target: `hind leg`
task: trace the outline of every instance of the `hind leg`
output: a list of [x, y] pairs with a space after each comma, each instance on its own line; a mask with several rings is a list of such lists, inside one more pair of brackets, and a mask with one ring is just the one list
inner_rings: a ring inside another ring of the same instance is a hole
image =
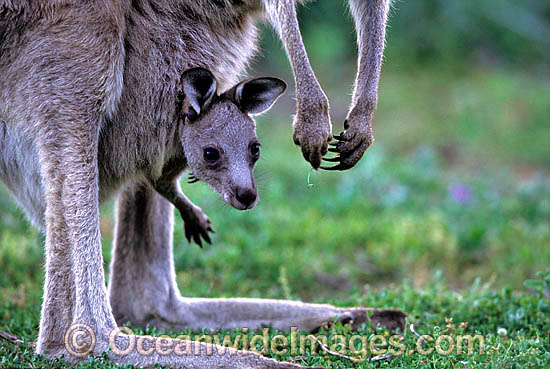
[[367, 313], [372, 315], [373, 324], [379, 323], [393, 329], [404, 325], [404, 314], [398, 311], [361, 308], [338, 308], [333, 306], [280, 300], [233, 298], [226, 299], [188, 298], [182, 297], [176, 284], [172, 250], [172, 233], [173, 207], [146, 183], [128, 187], [118, 199], [116, 236], [111, 267], [110, 297], [116, 319], [119, 324], [131, 322], [135, 325], [144, 327], [149, 325], [172, 329], [219, 329], [242, 328], [256, 329], [268, 324], [275, 328], [288, 331], [293, 327], [306, 331], [314, 331], [337, 316], [344, 321], [353, 320], [357, 327], [367, 320]]

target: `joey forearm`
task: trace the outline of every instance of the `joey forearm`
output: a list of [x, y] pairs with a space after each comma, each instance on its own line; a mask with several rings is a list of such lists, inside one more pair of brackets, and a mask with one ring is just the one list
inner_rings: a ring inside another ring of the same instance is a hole
[[162, 196], [165, 198], [177, 208], [181, 215], [184, 221], [189, 218], [193, 208], [194, 204], [182, 193], [178, 181], [175, 179], [162, 177], [155, 181], [150, 181], [155, 190]]
[[182, 192], [178, 181], [181, 174], [187, 166], [187, 163], [184, 157], [176, 157], [171, 159], [163, 166], [161, 175], [158, 179], [152, 174], [148, 174], [148, 180], [152, 187], [162, 196], [175, 206], [180, 212], [185, 221], [185, 215], [189, 214], [188, 208], [193, 206], [190, 200], [188, 200]]
[[161, 178], [154, 181], [150, 179], [150, 183], [156, 191], [178, 209], [184, 223], [185, 236], [189, 242], [193, 241], [202, 247], [201, 237], [210, 244], [211, 242], [208, 232], [213, 232], [210, 221], [207, 215], [203, 212], [201, 208], [192, 203], [181, 191], [177, 177], [162, 174]]

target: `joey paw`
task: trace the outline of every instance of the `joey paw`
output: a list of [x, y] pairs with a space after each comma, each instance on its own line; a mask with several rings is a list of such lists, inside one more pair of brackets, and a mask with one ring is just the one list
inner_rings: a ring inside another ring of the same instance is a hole
[[209, 232], [215, 233], [211, 225], [211, 223], [207, 215], [203, 212], [201, 208], [197, 206], [194, 206], [191, 211], [185, 213], [180, 211], [182, 215], [184, 222], [184, 226], [185, 236], [187, 240], [191, 243], [191, 239], [198, 245], [202, 248], [202, 242], [201, 238], [205, 240], [207, 243], [211, 244], [211, 240], [209, 234]]

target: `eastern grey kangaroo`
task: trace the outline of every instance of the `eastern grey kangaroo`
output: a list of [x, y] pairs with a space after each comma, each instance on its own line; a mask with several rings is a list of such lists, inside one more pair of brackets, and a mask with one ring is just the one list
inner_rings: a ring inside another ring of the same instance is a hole
[[[279, 34], [287, 50], [296, 79], [297, 109], [294, 125], [294, 139], [311, 165], [318, 168], [332, 138], [327, 99], [312, 71], [299, 31], [294, 0], [0, 0], [0, 142], [2, 178], [35, 224], [44, 224], [46, 233], [46, 277], [37, 352], [78, 361], [91, 354], [106, 352], [117, 319], [143, 326], [209, 328], [258, 327], [265, 323], [284, 330], [292, 326], [311, 331], [337, 316], [357, 322], [365, 320], [368, 309], [348, 309], [295, 302], [251, 299], [183, 299], [176, 285], [172, 254], [172, 231], [173, 207], [146, 181], [132, 181], [135, 162], [152, 173], [152, 178], [160, 178], [167, 159], [173, 156], [174, 121], [178, 119], [177, 103], [181, 76], [186, 70], [200, 66], [213, 72], [219, 93], [234, 85], [256, 48], [256, 21], [266, 15]], [[389, 0], [349, 0], [358, 31], [359, 61], [352, 106], [334, 149], [340, 154], [333, 170], [354, 167], [372, 141], [371, 122], [376, 102]], [[192, 368], [289, 368], [298, 366], [239, 351], [230, 355], [209, 355], [207, 344], [189, 343], [197, 354], [189, 355], [131, 352], [124, 354], [108, 351], [114, 362]], [[100, 242], [99, 204], [124, 183], [124, 190], [118, 195], [115, 237], [108, 293], [106, 290]], [[94, 334], [94, 340], [80, 341], [80, 347], [90, 347], [81, 356], [67, 350], [66, 332], [76, 324], [86, 325]], [[403, 313], [375, 310], [371, 320], [394, 325], [403, 325]], [[131, 341], [129, 336], [117, 337], [120, 346]]]

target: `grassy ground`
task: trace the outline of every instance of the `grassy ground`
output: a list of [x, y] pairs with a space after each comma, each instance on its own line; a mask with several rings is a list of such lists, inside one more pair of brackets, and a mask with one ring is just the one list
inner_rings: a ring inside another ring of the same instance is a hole
[[[346, 173], [312, 173], [291, 142], [287, 108], [283, 115], [274, 113], [259, 120], [259, 134], [264, 147], [257, 174], [262, 199], [256, 210], [244, 213], [228, 208], [202, 184], [184, 185], [184, 191], [208, 213], [216, 230], [214, 244], [202, 250], [185, 242], [179, 218], [175, 228], [175, 262], [180, 290], [187, 296], [292, 298], [343, 305], [391, 306], [405, 310], [419, 334], [440, 335], [480, 334], [485, 338], [485, 351], [475, 350], [472, 354], [410, 353], [418, 338], [408, 329], [404, 334], [407, 350], [402, 356], [371, 363], [358, 364], [330, 355], [272, 355], [281, 359], [330, 368], [359, 367], [511, 367], [550, 367], [550, 271], [542, 274], [550, 264], [550, 145], [548, 80], [507, 70], [440, 71], [429, 68], [411, 73], [385, 68], [375, 130], [377, 141], [356, 169]], [[3, 188], [0, 192], [0, 329], [30, 342], [36, 339], [43, 272], [42, 237], [30, 228]], [[28, 344], [19, 346], [0, 340], [0, 367], [53, 365], [64, 368], [64, 363], [34, 356]], [[112, 203], [103, 208], [102, 227], [105, 261], [109, 262], [112, 231]], [[335, 113], [344, 109], [337, 104], [346, 91], [331, 90]], [[110, 366], [101, 357], [87, 367]], [[344, 327], [336, 326], [331, 333], [342, 332], [352, 336]], [[358, 332], [367, 337], [375, 333], [366, 327]]]

